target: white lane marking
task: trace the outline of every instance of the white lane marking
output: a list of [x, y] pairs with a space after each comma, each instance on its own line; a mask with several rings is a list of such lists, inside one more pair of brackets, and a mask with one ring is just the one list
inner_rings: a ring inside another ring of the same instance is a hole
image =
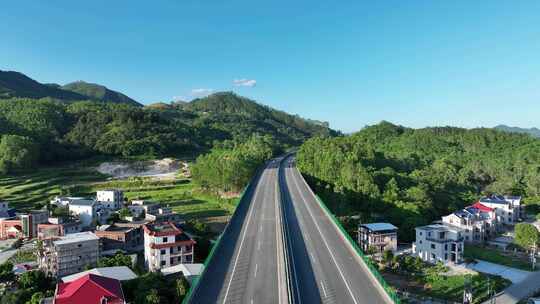
[[348, 291], [355, 304], [358, 304], [357, 300], [356, 300], [348, 283], [339, 265], [336, 260], [336, 259], [329, 246], [311, 210], [309, 207], [305, 197], [298, 184], [296, 180], [296, 177], [293, 176], [293, 180], [297, 189], [300, 194], [305, 205], [323, 241], [331, 257], [335, 264], [342, 279], [345, 284]]
[[323, 281], [322, 280], [320, 281], [323, 291], [325, 299], [327, 296], [326, 289]]
[[255, 268], [254, 277], [256, 277], [257, 276], [258, 264], [256, 264]]
[[258, 250], [260, 250], [261, 246], [261, 242], [259, 239], [258, 244]]
[[239, 249], [234, 262], [232, 273], [229, 280], [224, 298], [223, 303], [226, 303], [230, 288], [235, 272], [238, 261], [243, 245], [245, 238], [247, 230], [248, 232], [249, 225], [251, 222], [251, 216], [254, 210], [253, 206], [257, 200], [256, 201], [259, 191], [260, 187], [265, 174], [265, 172], [264, 171], [261, 175], [259, 182], [257, 185], [256, 191], [252, 202], [249, 207], [250, 208], [248, 216], [248, 221], [244, 231], [242, 235], [242, 237]]

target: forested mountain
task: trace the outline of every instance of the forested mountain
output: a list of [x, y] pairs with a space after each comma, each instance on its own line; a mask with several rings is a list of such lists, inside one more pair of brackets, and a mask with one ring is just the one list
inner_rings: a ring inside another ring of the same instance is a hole
[[0, 99], [5, 98], [17, 97], [36, 98], [41, 98], [48, 97], [67, 101], [82, 100], [88, 99], [88, 98], [80, 94], [74, 92], [62, 90], [58, 85], [48, 85], [42, 84], [32, 79], [21, 73], [12, 71], [0, 71]]
[[344, 137], [310, 139], [301, 146], [297, 155], [298, 167], [338, 215], [360, 215], [363, 221], [385, 220], [399, 226], [402, 240], [412, 241], [415, 226], [426, 224], [475, 201], [480, 194], [493, 193], [525, 195], [527, 199], [540, 198], [540, 140], [523, 134], [508, 133], [490, 129], [465, 129], [449, 127], [437, 128], [412, 129], [383, 122]]
[[328, 128], [328, 124], [320, 123], [315, 123], [295, 115], [291, 115], [282, 111], [279, 111], [246, 98], [237, 95], [231, 92], [219, 92], [200, 99], [196, 99], [188, 103], [175, 103], [174, 106], [191, 113], [196, 113], [200, 119], [199, 123], [203, 125], [209, 125], [226, 132], [232, 132], [233, 136], [245, 139], [252, 133], [269, 134], [277, 134], [277, 139], [293, 145], [300, 144], [303, 139], [318, 135], [325, 136], [336, 135], [336, 132]]
[[[296, 117], [259, 105], [254, 102], [229, 93], [218, 93], [207, 98], [218, 105], [220, 98], [226, 98], [225, 103], [235, 99], [240, 99], [247, 108], [261, 109], [261, 114], [258, 110], [248, 113], [210, 112], [180, 104], [162, 104], [146, 107], [140, 107], [122, 103], [118, 104], [89, 101], [65, 103], [48, 98], [44, 99], [12, 98], [0, 102], [0, 173], [26, 168], [37, 162], [44, 164], [51, 162], [82, 159], [96, 155], [104, 155], [128, 157], [152, 157], [196, 154], [207, 151], [218, 143], [227, 140], [238, 143], [245, 142], [255, 134], [270, 137], [272, 142], [279, 148], [283, 148], [300, 145], [303, 141], [313, 136], [334, 134], [335, 132], [322, 125], [314, 124]], [[205, 101], [201, 98], [197, 103]]]
[[517, 133], [529, 134], [535, 137], [536, 137], [540, 138], [540, 129], [536, 128], [526, 128], [512, 127], [504, 125], [499, 125], [493, 128], [501, 131]]
[[63, 86], [62, 85], [62, 89], [80, 94], [90, 99], [94, 100], [105, 101], [115, 103], [124, 103], [133, 105], [138, 106], [142, 106], [141, 104], [127, 96], [121, 93], [111, 90], [104, 86], [96, 84], [84, 82], [85, 81], [77, 81]]
[[55, 84], [43, 84], [36, 81], [21, 73], [12, 71], [0, 71], [0, 103], [3, 99], [16, 97], [25, 98], [33, 98], [37, 99], [44, 98], [50, 98], [64, 102], [72, 102], [77, 101], [92, 100], [104, 102], [119, 103], [125, 103], [138, 106], [141, 106], [141, 104], [121, 93], [109, 89], [100, 85], [88, 83], [81, 81], [75, 82], [62, 86]]

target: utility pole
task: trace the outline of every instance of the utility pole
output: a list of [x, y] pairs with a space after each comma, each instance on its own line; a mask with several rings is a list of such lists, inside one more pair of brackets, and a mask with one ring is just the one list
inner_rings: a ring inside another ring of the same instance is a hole
[[471, 304], [472, 302], [472, 291], [471, 276], [466, 274], [464, 282], [463, 300], [463, 304]]
[[531, 252], [531, 260], [532, 268], [533, 272], [535, 270], [536, 260], [536, 254], [537, 248], [536, 244], [534, 245], [533, 246]]

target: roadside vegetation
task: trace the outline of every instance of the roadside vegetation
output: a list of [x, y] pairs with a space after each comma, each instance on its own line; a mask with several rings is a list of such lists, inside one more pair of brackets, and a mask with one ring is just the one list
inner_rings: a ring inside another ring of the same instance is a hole
[[493, 276], [479, 273], [463, 274], [448, 274], [448, 268], [441, 264], [433, 265], [425, 263], [419, 257], [405, 256], [393, 256], [390, 251], [383, 254], [383, 260], [379, 265], [386, 280], [400, 291], [400, 295], [412, 294], [414, 298], [423, 297], [429, 297], [434, 299], [458, 302], [462, 302], [464, 287], [469, 285], [473, 295], [473, 303], [481, 303], [488, 299], [490, 290], [493, 294], [504, 289], [511, 284], [511, 282], [499, 276]]
[[298, 167], [319, 195], [329, 204], [329, 208], [338, 216], [359, 215], [362, 222], [387, 221], [399, 227], [399, 240], [407, 242], [414, 240], [414, 227], [423, 225], [472, 203], [482, 194], [495, 193], [521, 195], [528, 201], [535, 201], [540, 195], [540, 140], [527, 135], [508, 133], [491, 129], [466, 129], [447, 127], [412, 129], [383, 122], [363, 129], [349, 136], [329, 138], [314, 138], [307, 141], [301, 146], [297, 154]]

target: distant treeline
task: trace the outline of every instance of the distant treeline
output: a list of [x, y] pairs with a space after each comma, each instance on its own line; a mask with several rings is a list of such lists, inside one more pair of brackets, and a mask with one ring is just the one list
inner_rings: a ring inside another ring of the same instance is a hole
[[67, 103], [49, 98], [39, 99], [16, 98], [8, 99], [0, 99], [0, 173], [27, 168], [37, 164], [45, 164], [57, 161], [78, 160], [97, 155], [149, 158], [163, 156], [190, 155], [206, 152], [217, 143], [226, 140], [241, 142], [248, 140], [252, 134], [271, 135], [274, 139], [276, 145], [284, 147], [299, 145], [306, 139], [315, 135], [327, 136], [335, 133], [323, 124], [319, 124], [260, 105], [251, 100], [240, 97], [232, 93], [217, 93], [208, 97], [196, 100], [190, 103], [164, 104], [142, 107], [126, 104], [86, 101]]
[[278, 153], [281, 152], [271, 136], [262, 136], [254, 135], [245, 142], [240, 143], [232, 141], [227, 141], [214, 148], [210, 153], [199, 156], [192, 168], [193, 179], [201, 188], [212, 191], [219, 192], [238, 192], [247, 184], [254, 174], [258, 167]]
[[297, 154], [298, 166], [338, 215], [361, 215], [362, 221], [376, 221], [383, 220], [391, 222], [399, 227], [402, 240], [412, 240], [415, 226], [427, 224], [440, 217], [474, 202], [481, 194], [494, 193], [522, 195], [529, 200], [540, 199], [540, 140], [527, 135], [508, 133], [490, 129], [465, 129], [449, 127], [417, 129], [411, 129], [384, 122], [366, 128], [350, 136], [330, 138], [313, 138], [304, 143]]

